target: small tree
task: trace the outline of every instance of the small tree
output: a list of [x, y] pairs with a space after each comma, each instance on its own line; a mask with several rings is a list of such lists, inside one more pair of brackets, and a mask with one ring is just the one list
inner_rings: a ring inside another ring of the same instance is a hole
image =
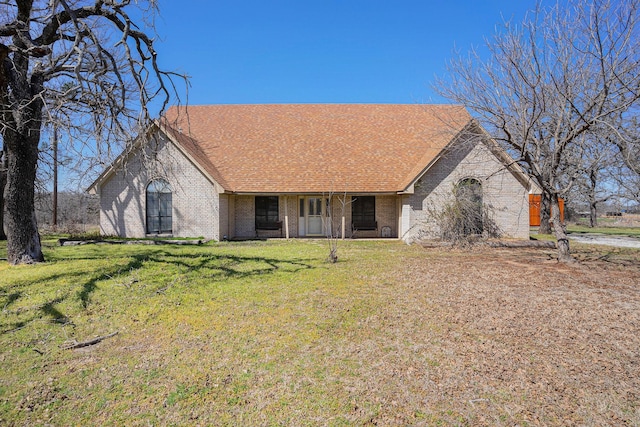
[[347, 206], [351, 203], [348, 199], [347, 192], [337, 195], [333, 192], [329, 192], [326, 199], [326, 212], [323, 218], [323, 225], [325, 234], [329, 248], [329, 252], [328, 261], [335, 264], [338, 260], [338, 241], [344, 238], [343, 231], [343, 218], [345, 218], [346, 210]]

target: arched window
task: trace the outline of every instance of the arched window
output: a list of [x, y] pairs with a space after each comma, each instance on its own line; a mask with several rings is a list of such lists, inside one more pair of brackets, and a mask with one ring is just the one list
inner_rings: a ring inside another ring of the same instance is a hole
[[146, 208], [147, 234], [172, 234], [172, 191], [168, 182], [162, 179], [153, 180], [147, 187], [146, 194]]
[[464, 235], [482, 234], [484, 229], [483, 224], [483, 208], [482, 185], [477, 179], [469, 178], [462, 180], [457, 184], [455, 194], [458, 205], [464, 219]]

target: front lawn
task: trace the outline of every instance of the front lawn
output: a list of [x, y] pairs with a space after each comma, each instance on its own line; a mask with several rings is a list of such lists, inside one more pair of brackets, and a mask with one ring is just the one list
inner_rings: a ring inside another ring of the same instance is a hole
[[[395, 241], [340, 241], [338, 264], [327, 264], [328, 246], [323, 240], [213, 243], [200, 246], [92, 245], [65, 247], [45, 245], [46, 264], [11, 267], [0, 261], [0, 363], [0, 425], [475, 425], [578, 424], [640, 424], [640, 353], [640, 251], [577, 246], [578, 265], [561, 265], [552, 260], [555, 251], [540, 249], [429, 250]], [[63, 346], [118, 332], [93, 346], [67, 350]]]

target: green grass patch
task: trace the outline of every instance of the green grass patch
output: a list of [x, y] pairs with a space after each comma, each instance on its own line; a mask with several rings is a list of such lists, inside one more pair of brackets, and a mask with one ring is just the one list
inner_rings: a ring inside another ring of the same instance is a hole
[[[259, 407], [266, 419], [281, 420], [281, 410], [302, 401], [308, 413], [340, 412], [348, 400], [346, 394], [327, 395], [323, 392], [326, 382], [336, 382], [356, 369], [345, 355], [328, 364], [320, 346], [328, 340], [348, 341], [357, 332], [360, 320], [376, 313], [381, 300], [368, 292], [376, 274], [393, 268], [402, 252], [409, 256], [417, 250], [397, 242], [344, 242], [339, 253], [342, 261], [334, 265], [325, 262], [329, 250], [325, 241], [212, 243], [200, 246], [170, 245], [109, 245], [57, 246], [51, 241], [43, 246], [47, 263], [13, 267], [0, 263], [0, 361], [10, 368], [0, 382], [0, 420], [8, 423], [103, 424], [119, 425], [133, 419], [155, 423], [183, 424], [203, 410], [203, 404], [213, 405], [206, 418], [224, 424], [238, 421], [236, 409], [245, 408], [257, 386], [275, 390], [280, 397]], [[115, 332], [119, 334], [95, 346], [79, 350], [62, 350], [63, 345]]]
[[[567, 224], [567, 230], [569, 233], [582, 234], [599, 234], [617, 236], [640, 237], [640, 227], [623, 227], [610, 225], [606, 225], [592, 228], [581, 224]], [[531, 237], [537, 240], [555, 240], [554, 234], [537, 234], [537, 227], [531, 229]]]
[[634, 237], [640, 237], [640, 227], [630, 227], [608, 226], [590, 227], [582, 225], [574, 224], [570, 224], [567, 228], [570, 233], [593, 233], [609, 235], [616, 235]]

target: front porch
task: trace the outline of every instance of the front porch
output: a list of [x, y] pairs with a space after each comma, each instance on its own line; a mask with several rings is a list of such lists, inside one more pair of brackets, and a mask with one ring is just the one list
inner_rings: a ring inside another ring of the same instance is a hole
[[265, 195], [229, 195], [227, 204], [229, 211], [228, 231], [225, 235], [230, 239], [267, 238], [317, 238], [329, 235], [340, 238], [398, 238], [399, 218], [399, 195], [343, 194], [339, 195], [313, 194], [285, 195], [267, 194]]

